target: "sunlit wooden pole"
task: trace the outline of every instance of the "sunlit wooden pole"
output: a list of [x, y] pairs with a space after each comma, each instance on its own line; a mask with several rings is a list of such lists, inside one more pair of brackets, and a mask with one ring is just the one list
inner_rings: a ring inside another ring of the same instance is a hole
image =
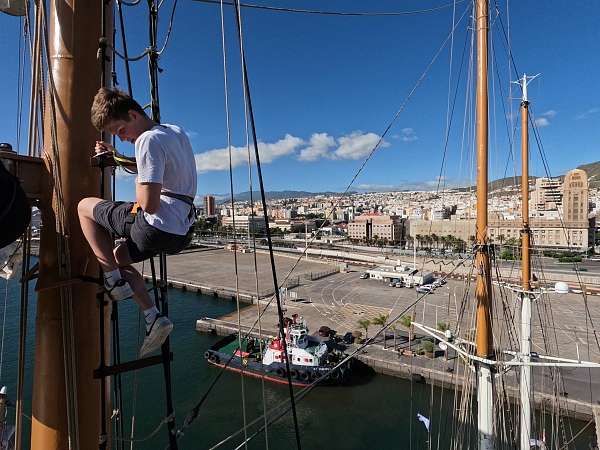
[[[31, 437], [31, 448], [36, 450], [97, 449], [100, 430], [100, 382], [93, 379], [93, 371], [99, 364], [99, 325], [95, 284], [76, 282], [73, 278], [84, 273], [97, 277], [98, 270], [95, 258], [85, 240], [79, 225], [77, 210], [78, 202], [85, 196], [99, 196], [100, 176], [98, 169], [91, 167], [90, 160], [97, 134], [90, 121], [90, 108], [94, 95], [100, 85], [100, 64], [97, 57], [101, 26], [100, 18], [103, 1], [83, 2], [51, 0], [48, 4], [47, 22], [49, 26], [48, 47], [48, 61], [52, 75], [49, 86], [54, 85], [54, 109], [50, 104], [53, 88], [47, 95], [44, 122], [44, 158], [47, 163], [46, 182], [47, 188], [40, 203], [43, 223], [40, 246], [38, 290]], [[74, 359], [76, 414], [71, 415], [77, 428], [69, 433], [69, 422], [67, 416], [67, 389], [66, 374], [73, 372], [65, 368], [62, 331], [64, 324], [61, 312], [61, 282], [71, 291], [74, 350], [70, 356]], [[52, 141], [53, 111], [56, 122], [56, 136], [64, 215], [64, 234], [61, 238], [68, 242], [69, 252], [62, 260], [57, 250], [58, 232], [55, 226], [59, 205], [53, 189], [58, 180], [53, 176], [52, 163], [55, 159]], [[71, 270], [68, 280], [61, 280], [61, 274], [70, 264]]]
[[[490, 260], [487, 236], [488, 220], [488, 82], [487, 72], [488, 64], [487, 58], [489, 11], [487, 0], [476, 0], [475, 14], [477, 43], [476, 128], [477, 164], [477, 206], [475, 259], [476, 279], [476, 285], [475, 294], [477, 303], [476, 320], [476, 342], [477, 356], [485, 358], [493, 357], [492, 329], [491, 318], [491, 289]], [[490, 366], [480, 363], [477, 368], [478, 390], [478, 424], [479, 450], [493, 450], [493, 376]]]

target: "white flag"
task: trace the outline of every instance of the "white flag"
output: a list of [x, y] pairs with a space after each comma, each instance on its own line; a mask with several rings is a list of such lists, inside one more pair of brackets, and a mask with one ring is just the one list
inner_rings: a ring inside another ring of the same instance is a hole
[[424, 424], [424, 425], [429, 432], [430, 426], [430, 419], [418, 413], [417, 415], [417, 419]]

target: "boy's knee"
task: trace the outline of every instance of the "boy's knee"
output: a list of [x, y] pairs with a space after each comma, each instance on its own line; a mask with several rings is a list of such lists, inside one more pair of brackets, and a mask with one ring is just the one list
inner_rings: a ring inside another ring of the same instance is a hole
[[93, 211], [96, 204], [101, 200], [93, 197], [87, 197], [79, 201], [77, 208], [78, 213], [79, 217], [86, 217], [93, 218]]

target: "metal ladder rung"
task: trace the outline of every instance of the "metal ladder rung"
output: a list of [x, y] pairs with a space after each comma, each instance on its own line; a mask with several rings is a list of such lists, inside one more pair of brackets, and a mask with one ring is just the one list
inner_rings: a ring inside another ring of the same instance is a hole
[[[94, 370], [93, 375], [96, 380], [104, 377], [111, 376], [118, 374], [137, 370], [155, 365], [162, 364], [163, 362], [163, 355], [155, 355], [119, 364], [100, 367]], [[173, 362], [173, 353], [169, 351], [169, 361]]]

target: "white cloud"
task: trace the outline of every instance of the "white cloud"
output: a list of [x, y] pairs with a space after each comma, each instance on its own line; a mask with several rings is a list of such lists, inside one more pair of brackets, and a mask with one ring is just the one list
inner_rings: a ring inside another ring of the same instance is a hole
[[[259, 142], [259, 152], [261, 163], [270, 163], [276, 159], [293, 153], [305, 142], [299, 138], [288, 134], [282, 139], [273, 143], [267, 143]], [[202, 153], [195, 155], [196, 165], [198, 172], [229, 170], [229, 152], [227, 148], [221, 148], [219, 149], [212, 149]], [[231, 147], [231, 158], [233, 168], [246, 164], [248, 159], [246, 147]], [[255, 159], [253, 150], [251, 147], [251, 160], [254, 164]]]
[[535, 125], [539, 128], [545, 127], [550, 125], [550, 121], [545, 117], [540, 117], [535, 119]]
[[586, 111], [577, 115], [575, 118], [576, 120], [580, 120], [588, 118], [589, 116], [600, 112], [600, 107], [592, 107]]
[[336, 143], [334, 138], [325, 133], [315, 133], [310, 137], [309, 146], [301, 150], [298, 159], [302, 161], [315, 161], [321, 158], [326, 158], [330, 157], [329, 151]]
[[418, 136], [416, 134], [413, 128], [403, 128], [401, 131], [401, 135], [400, 137], [403, 142], [413, 142], [417, 140], [418, 140]]
[[[374, 133], [365, 133], [356, 131], [347, 135], [341, 136], [337, 140], [327, 133], [313, 133], [308, 142], [300, 138], [288, 134], [282, 139], [273, 143], [259, 143], [259, 147], [261, 163], [269, 163], [279, 158], [290, 155], [295, 155], [299, 161], [311, 162], [323, 159], [340, 160], [345, 159], [356, 160], [367, 157], [380, 141], [380, 136]], [[221, 171], [229, 170], [229, 153], [227, 148], [217, 148], [195, 154], [196, 165], [198, 172]], [[246, 164], [248, 159], [246, 147], [232, 147], [231, 152], [232, 167], [236, 167]], [[388, 147], [389, 143], [382, 140], [379, 147]], [[251, 160], [254, 164], [254, 152], [251, 150]]]
[[[349, 159], [356, 160], [361, 159], [370, 154], [381, 138], [376, 133], [364, 133], [357, 131], [349, 135], [343, 136], [338, 139], [339, 147], [333, 152], [333, 159]], [[383, 140], [380, 145], [382, 147], [386, 147], [390, 144]]]
[[557, 112], [556, 111], [551, 109], [541, 114], [541, 116], [551, 119], [555, 117], [557, 114]]
[[198, 137], [199, 133], [194, 131], [186, 131], [186, 134], [190, 140], [193, 140], [194, 138]]

